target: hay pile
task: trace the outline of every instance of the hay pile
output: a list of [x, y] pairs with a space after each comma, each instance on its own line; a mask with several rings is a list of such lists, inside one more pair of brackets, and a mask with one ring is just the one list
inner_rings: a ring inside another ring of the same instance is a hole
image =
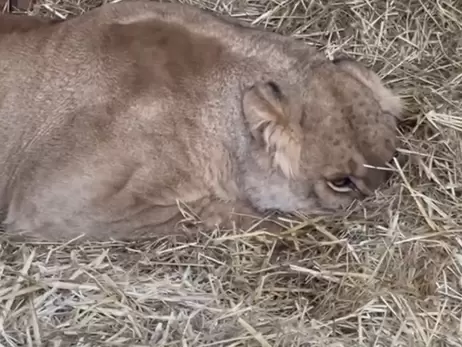
[[[345, 219], [315, 218], [279, 235], [270, 235], [256, 228], [248, 233], [219, 231], [199, 237], [195, 243], [183, 244], [167, 239], [151, 243], [97, 243], [74, 246], [70, 244], [15, 244], [2, 237], [0, 246], [0, 344], [6, 346], [355, 346], [462, 346], [462, 203], [462, 149], [461, 142], [462, 120], [462, 3], [458, 0], [350, 0], [346, 1], [306, 0], [191, 0], [186, 2], [237, 17], [254, 24], [301, 38], [329, 53], [343, 51], [370, 65], [403, 96], [406, 103], [406, 117], [401, 127], [403, 140], [400, 151], [409, 158], [406, 166], [397, 167], [395, 177], [385, 189], [365, 203], [364, 215]], [[102, 3], [89, 0], [41, 0], [34, 10], [34, 14], [64, 17], [80, 14]]]

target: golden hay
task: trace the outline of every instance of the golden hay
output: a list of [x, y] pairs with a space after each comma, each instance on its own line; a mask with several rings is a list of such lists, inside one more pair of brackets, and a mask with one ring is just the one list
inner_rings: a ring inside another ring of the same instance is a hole
[[[118, 242], [73, 244], [17, 244], [3, 237], [0, 242], [0, 346], [351, 346], [462, 346], [462, 206], [460, 199], [462, 188], [462, 62], [462, 4], [460, 0], [332, 0], [191, 0], [186, 2], [300, 38], [330, 54], [340, 50], [369, 64], [403, 96], [406, 102], [406, 118], [401, 126], [403, 143], [400, 151], [409, 159], [404, 167], [397, 166], [395, 178], [376, 197], [365, 202], [363, 216], [353, 215], [347, 219], [325, 218], [308, 219], [301, 225], [287, 219], [288, 230], [279, 235], [271, 235], [255, 227], [252, 231], [217, 231], [184, 245], [172, 239], [128, 244]], [[102, 3], [89, 0], [41, 0], [31, 14], [64, 17], [80, 14]]]

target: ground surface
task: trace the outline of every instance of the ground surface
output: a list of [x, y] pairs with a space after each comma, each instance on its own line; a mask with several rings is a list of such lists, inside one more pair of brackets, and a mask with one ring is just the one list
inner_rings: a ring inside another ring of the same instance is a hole
[[[462, 96], [462, 2], [458, 0], [351, 0], [347, 1], [307, 0], [217, 0], [190, 0], [192, 4], [232, 15], [257, 25], [301, 38], [330, 54], [343, 51], [367, 63], [404, 97], [406, 104], [401, 150], [408, 158], [407, 165], [400, 167], [390, 185], [365, 205], [364, 214], [343, 220], [315, 219], [279, 235], [268, 235], [257, 228], [246, 233], [222, 232], [201, 236], [195, 243], [183, 244], [170, 240], [139, 244], [103, 243], [80, 246], [16, 244], [0, 238], [0, 344], [6, 346], [346, 346], [462, 346], [462, 206], [460, 196], [462, 189]], [[44, 0], [31, 10], [34, 14], [60, 16], [77, 15], [102, 3], [83, 0]]]

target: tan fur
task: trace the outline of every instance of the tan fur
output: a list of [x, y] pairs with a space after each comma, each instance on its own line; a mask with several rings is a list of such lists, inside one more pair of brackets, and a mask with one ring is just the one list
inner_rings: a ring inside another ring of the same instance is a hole
[[[247, 27], [188, 6], [150, 2], [119, 2], [62, 22], [51, 22], [28, 17], [0, 17], [0, 178], [0, 208], [4, 213], [4, 224], [8, 233], [47, 240], [70, 239], [83, 234], [92, 239], [155, 237], [178, 231], [178, 202], [186, 203], [210, 225], [218, 223], [228, 226], [232, 212], [262, 214], [268, 211], [319, 213], [342, 210], [354, 200], [371, 194], [387, 178], [383, 171], [367, 168], [365, 164], [382, 166], [392, 158], [396, 144], [395, 122], [401, 111], [399, 99], [383, 86], [377, 75], [357, 62], [346, 60], [331, 63], [322, 54], [294, 39]], [[334, 191], [326, 182], [346, 175], [353, 180], [357, 189], [347, 193]]]

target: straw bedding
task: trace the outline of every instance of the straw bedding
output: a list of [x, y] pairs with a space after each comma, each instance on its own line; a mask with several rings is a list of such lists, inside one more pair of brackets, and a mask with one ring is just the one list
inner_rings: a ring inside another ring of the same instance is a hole
[[[364, 212], [344, 219], [326, 218], [281, 221], [285, 230], [280, 235], [269, 234], [255, 226], [251, 231], [218, 231], [200, 236], [188, 244], [169, 238], [144, 243], [26, 244], [15, 243], [3, 236], [0, 240], [0, 346], [202, 346], [462, 346], [462, 206], [460, 197], [462, 189], [462, 59], [462, 3], [458, 0], [332, 0], [190, 0], [185, 2], [230, 15], [253, 24], [300, 38], [331, 55], [335, 52], [345, 52], [373, 67], [403, 98], [406, 104], [405, 117], [401, 125], [400, 152], [408, 158], [404, 166], [396, 165], [394, 178], [375, 197], [364, 202]], [[80, 14], [102, 3], [90, 0], [40, 0], [29, 12], [35, 15], [66, 17]]]

